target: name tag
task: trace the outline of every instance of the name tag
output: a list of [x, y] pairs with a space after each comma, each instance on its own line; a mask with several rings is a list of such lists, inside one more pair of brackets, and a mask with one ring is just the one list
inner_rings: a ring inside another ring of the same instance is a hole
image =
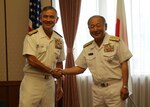
[[89, 56], [94, 54], [92, 53], [88, 53]]

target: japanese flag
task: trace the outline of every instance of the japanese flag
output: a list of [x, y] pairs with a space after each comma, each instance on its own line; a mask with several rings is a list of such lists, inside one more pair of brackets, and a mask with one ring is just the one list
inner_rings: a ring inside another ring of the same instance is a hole
[[[117, 9], [116, 14], [116, 29], [115, 34], [116, 36], [121, 38], [128, 47], [127, 29], [126, 22], [125, 8], [124, 4], [124, 0], [117, 0], [117, 6], [116, 11]], [[130, 96], [132, 93], [132, 82], [130, 70], [130, 64], [128, 64], [129, 72], [128, 87], [130, 92]]]
[[123, 40], [128, 47], [127, 29], [126, 22], [125, 10], [124, 1], [125, 0], [117, 0], [117, 7], [116, 11], [117, 9], [116, 14], [116, 28], [115, 35], [121, 38], [122, 40], [123, 38]]

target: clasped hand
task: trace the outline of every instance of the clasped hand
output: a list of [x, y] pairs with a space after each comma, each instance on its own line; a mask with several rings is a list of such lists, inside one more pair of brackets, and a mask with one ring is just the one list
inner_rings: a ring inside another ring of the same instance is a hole
[[58, 78], [62, 77], [62, 70], [64, 69], [59, 68], [55, 68], [53, 71], [52, 76], [55, 78], [60, 79]]

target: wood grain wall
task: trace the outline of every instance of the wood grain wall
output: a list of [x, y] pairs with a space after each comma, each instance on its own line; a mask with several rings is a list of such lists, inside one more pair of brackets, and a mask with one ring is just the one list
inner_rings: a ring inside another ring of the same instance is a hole
[[[1, 49], [0, 56], [0, 107], [18, 107], [19, 95], [19, 91], [20, 83], [23, 77], [24, 57], [23, 59], [22, 53], [23, 41], [25, 36], [28, 31], [28, 18], [29, 4], [29, 0], [0, 0], [0, 51]], [[46, 6], [51, 4], [51, 1], [49, 0], [41, 0], [42, 2], [42, 7]]]

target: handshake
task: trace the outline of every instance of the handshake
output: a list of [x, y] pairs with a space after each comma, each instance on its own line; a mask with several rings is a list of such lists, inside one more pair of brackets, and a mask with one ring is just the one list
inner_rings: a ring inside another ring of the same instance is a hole
[[60, 68], [56, 68], [52, 70], [50, 71], [52, 72], [50, 72], [53, 77], [59, 79], [61, 77], [63, 77], [61, 76], [65, 74], [65, 70], [64, 70]]

